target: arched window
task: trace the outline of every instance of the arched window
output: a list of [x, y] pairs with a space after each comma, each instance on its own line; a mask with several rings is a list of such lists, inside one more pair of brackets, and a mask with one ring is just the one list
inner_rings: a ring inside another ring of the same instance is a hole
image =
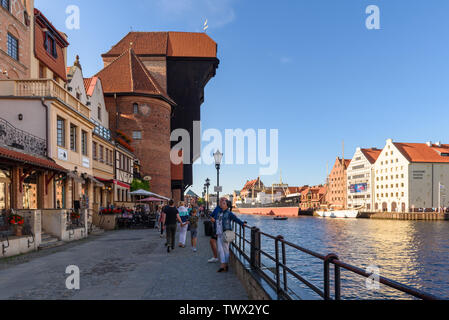
[[133, 106], [133, 113], [135, 114], [139, 114], [139, 105], [136, 103], [134, 103]]

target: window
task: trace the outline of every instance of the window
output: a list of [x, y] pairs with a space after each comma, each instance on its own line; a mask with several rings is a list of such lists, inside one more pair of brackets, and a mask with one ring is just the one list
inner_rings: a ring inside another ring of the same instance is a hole
[[105, 163], [108, 164], [109, 164], [109, 151], [106, 147], [105, 149]]
[[99, 150], [99, 160], [100, 162], [104, 162], [104, 149], [103, 145], [100, 145]]
[[14, 59], [17, 60], [19, 60], [18, 47], [18, 39], [8, 33], [7, 38], [7, 47], [8, 55]]
[[82, 142], [82, 153], [85, 157], [86, 156], [88, 155], [87, 144], [88, 140], [87, 133], [88, 132], [82, 131], [81, 144]]
[[1, 0], [1, 6], [7, 10], [10, 11], [10, 1], [8, 0]]
[[134, 114], [138, 114], [139, 112], [139, 107], [137, 103], [134, 103], [133, 106], [133, 112]]
[[70, 127], [70, 149], [75, 152], [77, 152], [77, 128], [75, 125], [71, 124]]
[[102, 118], [101, 115], [102, 117], [101, 112], [101, 107], [98, 107], [98, 118], [101, 122]]
[[132, 138], [135, 140], [141, 140], [142, 138], [142, 132], [140, 131], [133, 131]]
[[59, 117], [57, 119], [57, 145], [61, 147], [65, 148], [65, 120]]
[[99, 159], [97, 157], [97, 144], [98, 143], [94, 142], [93, 141], [92, 146], [93, 159], [95, 160]]
[[46, 31], [45, 37], [44, 46], [48, 54], [49, 54], [54, 58], [56, 59], [58, 57], [57, 52], [56, 42], [52, 35], [47, 32]]

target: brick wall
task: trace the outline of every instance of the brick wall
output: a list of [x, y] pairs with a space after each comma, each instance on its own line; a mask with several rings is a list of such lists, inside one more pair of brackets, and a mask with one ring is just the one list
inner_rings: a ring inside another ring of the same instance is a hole
[[[110, 127], [113, 132], [118, 129], [122, 131], [130, 137], [133, 137], [133, 131], [142, 131], [142, 140], [133, 140], [131, 145], [135, 150], [136, 157], [141, 161], [141, 168], [142, 176], [151, 176], [151, 191], [167, 197], [171, 197], [171, 172], [170, 149], [170, 122], [171, 106], [165, 102], [155, 98], [132, 96], [118, 96], [117, 103], [121, 115], [119, 119], [117, 128], [116, 104], [113, 97], [106, 97], [105, 101], [110, 117], [109, 116]], [[138, 103], [140, 112], [137, 116], [133, 112], [133, 103]]]
[[[31, 56], [30, 43], [31, 29], [29, 25], [26, 25], [25, 16], [25, 8], [21, 0], [11, 0], [11, 10], [9, 11], [0, 6], [0, 80], [8, 79], [25, 79], [30, 77], [30, 70]], [[12, 58], [7, 54], [8, 50], [7, 45], [8, 33], [18, 39], [18, 51], [19, 57], [18, 61]]]

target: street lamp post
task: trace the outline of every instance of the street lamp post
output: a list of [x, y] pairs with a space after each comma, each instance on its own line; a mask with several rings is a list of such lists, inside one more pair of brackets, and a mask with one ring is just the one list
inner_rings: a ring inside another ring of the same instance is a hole
[[207, 190], [206, 193], [206, 198], [207, 196], [206, 201], [207, 199], [206, 204], [206, 210], [208, 214], [209, 210], [209, 195], [210, 179], [208, 178], [207, 177], [205, 186]]
[[223, 156], [223, 155], [218, 149], [214, 155], [215, 163], [217, 171], [217, 206], [219, 206], [219, 189], [220, 185], [219, 180], [219, 173]]

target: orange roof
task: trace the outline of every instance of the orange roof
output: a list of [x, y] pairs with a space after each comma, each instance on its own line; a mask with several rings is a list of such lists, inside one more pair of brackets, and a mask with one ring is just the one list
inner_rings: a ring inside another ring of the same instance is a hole
[[137, 55], [153, 55], [175, 57], [207, 57], [216, 58], [217, 54], [217, 45], [206, 33], [176, 32], [130, 32], [109, 51], [101, 56], [118, 56], [131, 45]]
[[345, 162], [345, 168], [348, 168], [352, 160], [353, 159], [345, 159], [344, 162], [345, 160], [344, 164]]
[[52, 160], [33, 156], [23, 153], [0, 147], [0, 158], [4, 158], [20, 162], [26, 164], [30, 164], [41, 168], [50, 169], [63, 172], [67, 172], [66, 169], [58, 165]]
[[177, 105], [168, 95], [154, 78], [136, 55], [133, 49], [129, 48], [116, 59], [102, 70], [95, 75], [101, 79], [104, 93], [138, 93], [154, 95], [163, 98], [172, 105]]
[[86, 93], [88, 96], [92, 96], [93, 92], [94, 92], [95, 88], [98, 78], [99, 77], [94, 77], [90, 78], [84, 78], [84, 84], [86, 92]]
[[362, 152], [370, 163], [372, 164], [376, 161], [380, 154], [381, 154], [382, 150], [376, 148], [373, 148], [369, 149], [361, 149]]
[[261, 184], [262, 187], [263, 183], [260, 180], [260, 178], [253, 180], [247, 182], [242, 190], [242, 191], [247, 190], [248, 190], [252, 189], [256, 187], [257, 184], [258, 186], [259, 180]]
[[432, 163], [449, 163], [449, 156], [441, 156], [441, 153], [445, 153], [449, 154], [449, 145], [433, 145], [429, 146], [424, 143], [393, 143], [396, 147], [404, 156], [407, 160], [411, 162]]

